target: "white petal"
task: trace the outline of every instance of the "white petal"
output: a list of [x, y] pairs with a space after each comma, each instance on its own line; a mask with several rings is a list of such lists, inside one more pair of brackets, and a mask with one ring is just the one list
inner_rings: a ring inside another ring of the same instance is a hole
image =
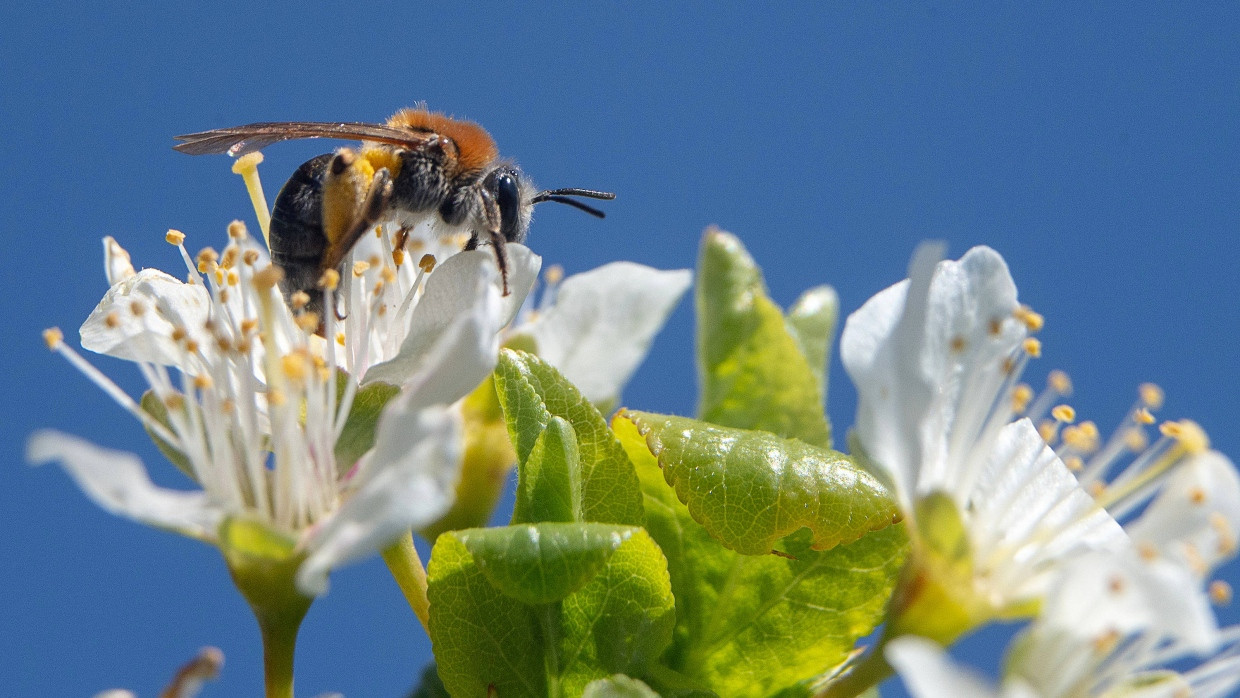
[[327, 573], [335, 567], [378, 550], [412, 528], [421, 528], [440, 518], [451, 507], [460, 473], [462, 455], [462, 421], [458, 412], [447, 407], [414, 408], [407, 395], [401, 395], [386, 407], [377, 427], [375, 448], [362, 463], [356, 488], [336, 513], [312, 532], [305, 545], [310, 554], [297, 572], [297, 585], [304, 593], [315, 596], [327, 591]]
[[183, 328], [203, 346], [209, 345], [201, 335], [209, 315], [210, 301], [207, 291], [200, 285], [184, 283], [157, 269], [145, 269], [111, 287], [80, 329], [81, 343], [85, 349], [127, 360], [149, 362], [164, 365], [184, 366], [188, 361], [186, 353], [171, 337], [174, 328]]
[[1076, 638], [1085, 645], [1109, 634], [1151, 633], [1156, 637], [1172, 637], [1202, 651], [1213, 648], [1218, 636], [1217, 624], [1208, 599], [1185, 568], [1164, 560], [1143, 560], [1132, 550], [1116, 552], [1095, 552], [1082, 555], [1064, 565], [1061, 575], [1047, 597], [1038, 624]]
[[968, 494], [966, 509], [972, 513], [969, 528], [975, 556], [999, 597], [991, 601], [1001, 605], [1043, 594], [1058, 561], [1087, 550], [1102, 549], [1116, 550], [1130, 545], [1121, 526], [1081, 488], [1076, 478], [1045, 442], [1029, 419], [1023, 419], [1005, 426], [996, 438], [976, 484]]
[[135, 275], [135, 271], [129, 254], [112, 236], [105, 236], [103, 241], [105, 256], [105, 272], [109, 285], [112, 286]]
[[105, 449], [73, 436], [52, 430], [43, 430], [32, 435], [27, 444], [27, 460], [35, 465], [58, 460], [88, 497], [106, 511], [146, 524], [175, 531], [204, 541], [214, 541], [223, 512], [209, 502], [206, 493], [198, 491], [189, 492], [161, 488], [151, 482], [141, 461], [131, 453]]
[[509, 296], [502, 297], [502, 328], [513, 321], [535, 284], [542, 266], [542, 257], [535, 254], [522, 244], [510, 243], [504, 247], [508, 269]]
[[1240, 530], [1240, 479], [1232, 462], [1224, 455], [1216, 451], [1207, 451], [1192, 458], [1175, 472], [1141, 516], [1127, 527], [1130, 536], [1139, 544], [1145, 543], [1184, 566], [1200, 578], [1206, 576], [1219, 564], [1235, 555], [1237, 534]]
[[597, 404], [609, 404], [618, 400], [620, 391], [644, 358], [654, 338], [691, 283], [692, 277], [690, 270], [665, 271], [629, 262], [616, 262], [567, 278], [558, 289], [554, 305], [521, 330], [535, 338], [538, 355], [556, 368], [578, 387], [586, 398]]
[[[491, 250], [475, 250], [453, 255], [427, 278], [425, 293], [413, 311], [410, 330], [397, 355], [390, 360], [371, 367], [363, 378], [363, 382], [383, 381], [396, 385], [404, 385], [425, 372], [428, 366], [441, 360], [430, 356], [432, 347], [445, 345], [440, 340], [455, 326], [474, 331], [485, 340], [486, 347], [476, 347], [472, 354], [460, 357], [461, 372], [472, 375], [478, 361], [478, 353], [490, 353], [489, 364], [493, 367], [498, 348], [497, 334], [507, 322], [503, 314], [509, 310], [504, 303], [521, 302], [514, 299], [521, 290], [517, 283], [523, 284], [526, 294], [533, 283], [526, 278], [537, 273], [532, 259], [539, 259], [522, 246], [511, 245], [509, 260], [514, 264], [514, 274], [510, 279], [511, 294], [508, 300], [501, 301], [499, 276]], [[489, 372], [489, 368], [464, 391], [472, 390]]]
[[903, 636], [890, 641], [886, 647], [884, 656], [901, 677], [913, 698], [997, 698], [1001, 694], [979, 677], [956, 665], [941, 646], [932, 641], [917, 636]]
[[1017, 307], [1015, 285], [1001, 256], [987, 247], [972, 248], [959, 262], [937, 262], [942, 246], [922, 245], [910, 266], [910, 278], [879, 293], [848, 318], [841, 340], [841, 358], [859, 393], [856, 433], [869, 457], [889, 471], [906, 504], [913, 494], [937, 490], [954, 491], [959, 468], [968, 465], [967, 453], [975, 446], [1005, 375], [1003, 364], [1024, 337], [1023, 327], [1011, 316]]

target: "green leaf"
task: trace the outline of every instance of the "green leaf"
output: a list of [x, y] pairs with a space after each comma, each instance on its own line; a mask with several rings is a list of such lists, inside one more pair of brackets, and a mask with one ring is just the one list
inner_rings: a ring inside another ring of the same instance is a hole
[[650, 536], [641, 528], [596, 524], [545, 523], [494, 529], [446, 532], [436, 541], [428, 570], [431, 634], [439, 674], [451, 695], [486, 695], [489, 686], [506, 698], [580, 695], [590, 682], [620, 673], [635, 673], [661, 653], [669, 642], [675, 617], [665, 558]]
[[[702, 384], [699, 413], [702, 420], [730, 427], [762, 430], [829, 448], [831, 441], [830, 428], [825, 415], [820, 367], [816, 370], [811, 364], [819, 365], [819, 354], [825, 362], [825, 350], [814, 349], [815, 336], [808, 329], [802, 345], [791, 333], [779, 307], [768, 298], [760, 270], [736, 237], [713, 228], [706, 233], [700, 250], [696, 292], [698, 347]], [[804, 325], [822, 324], [819, 319]], [[800, 320], [793, 323], [800, 332]], [[815, 354], [807, 359], [806, 351]]]
[[[741, 555], [720, 545], [695, 519], [667, 485], [659, 465], [635, 424], [621, 414], [613, 419], [612, 426], [635, 465], [645, 496], [646, 528], [666, 554], [678, 618], [671, 646], [661, 659], [666, 670], [688, 678], [722, 696], [767, 696], [787, 690], [790, 695], [805, 695], [799, 685], [844, 661], [858, 639], [868, 635], [881, 620], [906, 553], [907, 543], [902, 526], [892, 526], [826, 552], [813, 551], [805, 531], [784, 541], [785, 552], [795, 557]], [[670, 694], [660, 681], [664, 674], [651, 671], [641, 677], [666, 696]]]
[[594, 681], [587, 685], [581, 698], [659, 698], [659, 694], [655, 693], [651, 688], [641, 681], [628, 676], [618, 674], [608, 678]]
[[[376, 425], [387, 402], [399, 394], [399, 387], [381, 382], [374, 382], [361, 387], [356, 391], [347, 419], [335, 446], [335, 454], [337, 466], [341, 471], [339, 475], [347, 473], [362, 456], [374, 446]], [[338, 398], [343, 396], [346, 382], [353, 379], [347, 374], [341, 371], [337, 373], [337, 390]]]
[[[517, 454], [519, 467], [519, 490], [528, 492], [535, 486], [529, 483], [535, 472], [528, 467], [536, 445], [555, 416], [571, 425], [577, 451], [578, 475], [560, 480], [559, 486], [579, 487], [579, 492], [566, 491], [554, 496], [557, 501], [580, 502], [580, 521], [639, 525], [642, 515], [642, 498], [632, 464], [597, 409], [551, 366], [532, 354], [504, 349], [501, 353], [495, 376], [497, 392], [507, 420], [509, 433]], [[533, 515], [534, 511], [527, 505], [522, 512], [523, 517]], [[544, 438], [544, 460], [547, 442]]]
[[[161, 438], [154, 432], [144, 427], [148, 435], [161, 453], [182, 472], [193, 480], [197, 481], [190, 461], [181, 451]], [[140, 403], [141, 408], [155, 420], [174, 433], [176, 431], [171, 424], [166, 406], [163, 401], [158, 398], [152, 390], [148, 390], [142, 396]]]
[[417, 686], [406, 698], [451, 698], [439, 677], [435, 665], [432, 663], [423, 670], [420, 680]]
[[575, 431], [567, 421], [559, 417], [552, 417], [546, 428], [538, 437], [522, 469], [514, 506], [513, 523], [551, 522], [558, 521], [565, 522], [582, 521], [580, 476], [580, 466]]
[[617, 548], [639, 529], [600, 524], [543, 523], [536, 525], [517, 525], [497, 528], [473, 529], [457, 532], [455, 537], [465, 545], [490, 583], [502, 593], [528, 605], [546, 604], [561, 600], [578, 589], [595, 576]]
[[825, 403], [827, 388], [825, 372], [829, 362], [831, 345], [838, 319], [838, 296], [832, 287], [824, 285], [807, 290], [789, 309], [786, 319], [787, 329], [798, 345], [817, 381], [818, 387]]
[[866, 533], [887, 527], [901, 518], [893, 498], [881, 484], [846, 455], [764, 432], [722, 427], [687, 418], [627, 411], [621, 414], [636, 424], [663, 470], [664, 477], [698, 522], [726, 547], [752, 556], [771, 552], [780, 539], [804, 527], [813, 531], [812, 547], [818, 551], [857, 539]]

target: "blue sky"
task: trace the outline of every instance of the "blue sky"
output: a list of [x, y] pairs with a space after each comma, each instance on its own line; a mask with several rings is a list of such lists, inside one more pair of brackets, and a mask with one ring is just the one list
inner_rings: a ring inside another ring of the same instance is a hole
[[[1169, 394], [1163, 416], [1196, 418], [1223, 452], [1240, 457], [1237, 345], [1240, 328], [1240, 7], [1091, 3], [1087, 9], [993, 3], [984, 12], [924, 3], [853, 9], [822, 3], [735, 8], [714, 4], [519, 7], [511, 3], [477, 3], [469, 9], [411, 5], [210, 3], [210, 9], [174, 10], [171, 3], [132, 2], [105, 9], [70, 3], [10, 3], [0, 10], [0, 151], [9, 173], [0, 183], [9, 257], [3, 358], [10, 367], [4, 406], [0, 589], [0, 670], [6, 694], [86, 695], [116, 685], [154, 696], [176, 666], [204, 644], [220, 645], [227, 657], [224, 675], [205, 695], [252, 694], [262, 680], [257, 630], [214, 549], [109, 516], [88, 502], [59, 469], [29, 469], [19, 457], [28, 432], [49, 425], [143, 455], [162, 484], [184, 486], [127, 417], [67, 365], [44, 350], [39, 330], [59, 324], [70, 337], [105, 291], [99, 238], [113, 234], [143, 267], [179, 268], [162, 234], [171, 226], [187, 232], [190, 246], [220, 245], [229, 220], [254, 216], [226, 158], [190, 158], [170, 150], [174, 134], [263, 120], [371, 120], [423, 99], [430, 107], [481, 122], [540, 185], [594, 187], [618, 192], [601, 222], [564, 207], [540, 207], [530, 246], [571, 273], [623, 258], [671, 269], [692, 266], [702, 228], [713, 223], [739, 234], [765, 269], [773, 298], [786, 305], [805, 287], [834, 283], [846, 312], [900, 277], [918, 240], [947, 239], [954, 257], [981, 243], [1006, 255], [1024, 300], [1046, 316], [1045, 354], [1026, 374], [1033, 382], [1059, 367], [1075, 378], [1077, 412], [1106, 426], [1121, 420], [1141, 381], [1157, 381]], [[335, 574], [331, 593], [314, 605], [303, 628], [297, 660], [300, 694], [400, 695], [420, 672], [430, 648], [381, 565], [371, 560]], [[690, 414], [696, 399], [690, 308], [677, 311], [624, 400], [640, 409]], [[298, 142], [270, 148], [262, 171], [270, 198], [293, 168], [325, 146]], [[837, 428], [851, 424], [855, 395], [837, 363], [828, 407]], [[99, 357], [94, 362], [136, 394], [139, 376], [122, 362]], [[965, 647], [993, 672], [993, 632]], [[1222, 576], [1239, 582], [1234, 564]]]

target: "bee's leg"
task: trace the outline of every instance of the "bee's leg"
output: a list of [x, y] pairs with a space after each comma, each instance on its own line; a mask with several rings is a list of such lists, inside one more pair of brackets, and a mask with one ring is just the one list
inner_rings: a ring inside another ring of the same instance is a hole
[[378, 222], [388, 209], [393, 189], [390, 173], [386, 168], [380, 168], [371, 174], [368, 163], [360, 159], [349, 149], [340, 149], [329, 164], [324, 183], [323, 208], [323, 229], [328, 242], [328, 247], [322, 261], [322, 269], [337, 269], [362, 235]]
[[[380, 220], [388, 208], [393, 188], [389, 172], [385, 167], [373, 172], [366, 161], [359, 158], [351, 149], [343, 148], [336, 153], [328, 164], [324, 178], [322, 204], [323, 231], [328, 244], [321, 262], [321, 270], [338, 269], [361, 236]], [[345, 319], [337, 308], [332, 309], [339, 320]]]
[[[482, 210], [487, 234], [495, 252], [497, 264], [502, 279], [503, 296], [510, 295], [505, 247], [506, 240], [501, 233], [501, 216], [498, 204], [492, 194], [485, 189], [480, 189], [482, 204]], [[471, 249], [470, 245], [477, 246], [479, 237], [478, 232], [475, 231], [465, 249]]]

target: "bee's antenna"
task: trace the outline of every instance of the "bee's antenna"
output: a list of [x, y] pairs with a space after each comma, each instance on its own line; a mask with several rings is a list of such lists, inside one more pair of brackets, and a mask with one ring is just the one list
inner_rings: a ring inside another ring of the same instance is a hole
[[562, 188], [564, 189], [545, 190], [535, 195], [531, 201], [533, 204], [550, 201], [569, 205], [599, 218], [605, 218], [605, 212], [569, 197], [576, 196], [606, 200], [612, 200], [617, 197], [614, 193], [575, 188]]

